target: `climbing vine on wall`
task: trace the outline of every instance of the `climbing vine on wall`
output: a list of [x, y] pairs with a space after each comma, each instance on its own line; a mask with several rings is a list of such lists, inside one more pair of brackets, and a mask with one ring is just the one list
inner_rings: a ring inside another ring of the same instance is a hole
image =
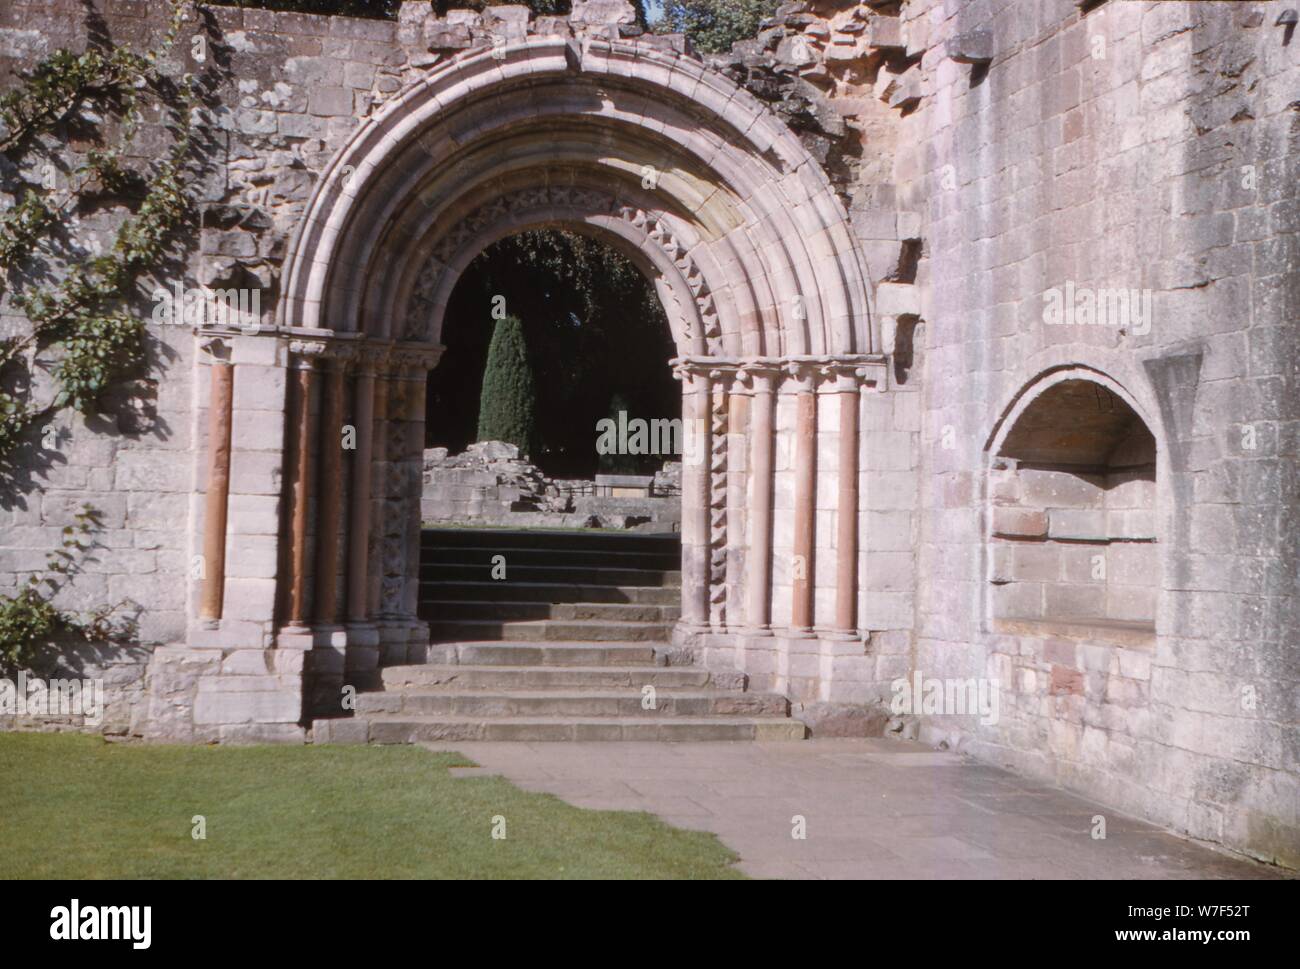
[[[175, 233], [189, 210], [184, 179], [192, 145], [192, 118], [198, 105], [199, 87], [189, 74], [178, 84], [164, 75], [160, 61], [174, 46], [186, 14], [186, 3], [173, 0], [167, 31], [157, 47], [143, 55], [123, 47], [91, 46], [81, 54], [60, 49], [23, 75], [18, 87], [0, 97], [0, 186], [13, 202], [0, 213], [0, 298], [7, 297], [10, 318], [19, 312], [26, 322], [0, 338], [0, 483], [8, 479], [15, 450], [46, 424], [40, 445], [51, 446], [50, 419], [65, 407], [87, 416], [97, 411], [110, 387], [139, 376], [147, 363], [144, 320], [130, 309], [137, 282], [163, 265]], [[25, 668], [35, 663], [41, 648], [66, 635], [92, 642], [126, 642], [133, 636], [133, 624], [112, 619], [121, 604], [76, 615], [57, 608], [52, 601], [65, 579], [76, 573], [89, 548], [88, 537], [100, 525], [93, 508], [83, 506], [40, 572], [33, 572], [15, 593], [0, 596], [0, 668]], [[146, 114], [156, 108], [172, 132], [170, 147], [143, 171], [126, 162]], [[128, 210], [109, 247], [75, 237], [79, 215], [107, 202]], [[37, 358], [52, 361], [53, 393], [38, 401]], [[73, 154], [75, 143], [104, 145]]]
[[[183, 174], [192, 139], [191, 116], [197, 101], [194, 81], [188, 74], [178, 86], [160, 71], [160, 60], [172, 49], [185, 16], [185, 3], [174, 0], [169, 28], [158, 47], [144, 55], [119, 46], [108, 50], [92, 46], [80, 55], [61, 49], [24, 74], [18, 88], [0, 97], [0, 152], [11, 165], [14, 202], [0, 217], [0, 295], [9, 290], [10, 302], [28, 321], [21, 333], [0, 337], [0, 466], [31, 430], [67, 406], [83, 414], [94, 414], [110, 386], [139, 375], [145, 364], [144, 321], [128, 309], [137, 281], [164, 260], [169, 242], [188, 211]], [[134, 197], [135, 201], [109, 248], [81, 245], [67, 232], [76, 215], [102, 200]], [[159, 105], [170, 117], [173, 139], [167, 152], [145, 172], [131, 170], [124, 162], [147, 106]], [[87, 150], [60, 187], [57, 175], [70, 131], [105, 144], [109, 121], [118, 122], [108, 147]], [[48, 401], [33, 400], [32, 370], [37, 353], [53, 355], [55, 392]]]
[[0, 596], [0, 672], [31, 668], [38, 662], [41, 649], [55, 639], [64, 636], [83, 639], [88, 642], [128, 642], [134, 634], [134, 622], [118, 614], [124, 603], [98, 609], [86, 615], [75, 615], [58, 610], [50, 601], [66, 579], [77, 573], [93, 545], [92, 535], [101, 525], [98, 510], [85, 504], [76, 515], [73, 522], [62, 529], [60, 546], [49, 554], [42, 574], [32, 573], [15, 594]]

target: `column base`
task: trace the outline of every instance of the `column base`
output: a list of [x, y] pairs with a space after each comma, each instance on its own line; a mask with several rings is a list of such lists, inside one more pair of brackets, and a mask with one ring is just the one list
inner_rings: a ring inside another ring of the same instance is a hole
[[361, 689], [372, 689], [378, 687], [381, 646], [380, 631], [375, 624], [368, 622], [348, 623], [344, 675], [346, 682]]
[[347, 642], [348, 647], [378, 647], [381, 642], [380, 625], [368, 622], [350, 622], [346, 624]]
[[[412, 628], [406, 620], [380, 620], [377, 624], [378, 637], [379, 663], [380, 667], [406, 664], [411, 658]], [[422, 657], [417, 661], [424, 661]]]
[[333, 648], [342, 649], [346, 647], [350, 638], [348, 632], [342, 624], [319, 624], [312, 627], [313, 643], [313, 648]]
[[310, 626], [300, 623], [292, 623], [278, 630], [275, 639], [276, 648], [310, 650], [314, 644], [314, 633]]
[[313, 644], [304, 657], [304, 708], [310, 718], [347, 716], [350, 712], [344, 706], [344, 676], [346, 645], [346, 631], [341, 627], [323, 627], [314, 631]]
[[855, 630], [844, 630], [832, 629], [819, 632], [819, 638], [835, 641], [863, 641], [864, 637]]

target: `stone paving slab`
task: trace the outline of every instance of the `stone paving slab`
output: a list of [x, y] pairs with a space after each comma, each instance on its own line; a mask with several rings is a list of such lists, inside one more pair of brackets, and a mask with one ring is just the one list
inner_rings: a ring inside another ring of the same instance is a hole
[[[431, 750], [455, 750], [481, 766], [457, 771], [457, 776], [500, 775], [526, 790], [550, 793], [585, 809], [647, 811], [678, 827], [711, 831], [741, 856], [740, 867], [753, 877], [799, 879], [1211, 879], [1288, 877], [1285, 872], [1192, 842], [1084, 799], [955, 754], [913, 743], [876, 739], [826, 740], [778, 743], [490, 743], [424, 744]], [[1091, 836], [1094, 815], [1106, 817], [1107, 837], [1100, 841]], [[792, 838], [793, 817], [805, 818], [807, 838]]]

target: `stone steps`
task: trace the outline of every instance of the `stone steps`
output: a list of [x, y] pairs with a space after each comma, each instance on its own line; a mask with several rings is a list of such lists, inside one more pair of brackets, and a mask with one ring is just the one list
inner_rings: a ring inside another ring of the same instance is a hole
[[429, 644], [427, 662], [442, 665], [493, 666], [574, 666], [591, 667], [624, 665], [645, 666], [662, 665], [662, 644], [612, 641], [606, 642], [557, 641], [552, 643], [532, 641], [515, 643], [486, 640]]
[[721, 717], [738, 715], [756, 717], [785, 717], [789, 711], [789, 703], [785, 696], [720, 690], [687, 691], [655, 688], [653, 709], [646, 709], [647, 696], [640, 688], [610, 689], [494, 690], [469, 691], [446, 685], [391, 692], [362, 693], [358, 696], [357, 713], [361, 715], [397, 714], [444, 718], [480, 717], [494, 719], [548, 716], [586, 718], [601, 717]]
[[618, 532], [603, 532], [595, 530], [571, 531], [534, 529], [526, 530], [499, 528], [428, 528], [421, 535], [422, 551], [467, 547], [513, 548], [539, 548], [549, 550], [566, 550], [655, 552], [678, 555], [680, 548], [679, 536]]
[[527, 565], [511, 564], [507, 559], [505, 579], [496, 579], [493, 574], [493, 567], [485, 563], [421, 563], [420, 576], [422, 586], [431, 582], [496, 581], [503, 585], [515, 581], [527, 583], [550, 583], [570, 585], [629, 586], [681, 588], [681, 574], [679, 570], [604, 567], [589, 565], [581, 566]]
[[431, 664], [416, 666], [395, 666], [382, 669], [380, 678], [385, 690], [421, 689], [438, 686], [450, 686], [463, 690], [525, 690], [635, 688], [639, 690], [646, 685], [671, 689], [703, 689], [715, 684], [715, 677], [710, 671], [692, 666], [675, 667], [646, 665], [642, 666], [480, 666], [445, 664]]
[[[391, 744], [450, 741], [514, 741], [518, 742], [573, 741], [634, 741], [655, 742], [785, 740], [801, 740], [806, 734], [802, 722], [781, 717], [685, 717], [661, 719], [608, 717], [587, 719], [572, 717], [503, 718], [497, 719], [425, 717], [406, 715], [374, 715], [352, 727], [366, 727], [366, 737], [355, 742]], [[332, 732], [332, 724], [322, 730]]]
[[513, 548], [505, 547], [458, 547], [454, 548], [423, 549], [421, 556], [422, 563], [489, 567], [503, 558], [507, 566], [539, 566], [544, 565], [574, 568], [608, 568], [642, 570], [674, 570], [680, 567], [680, 554], [670, 553], [573, 549]]
[[[680, 556], [675, 537], [443, 528], [423, 535], [420, 616], [429, 621], [430, 639], [424, 663], [382, 668], [373, 681], [374, 691], [359, 693], [355, 717], [313, 722], [313, 738], [321, 742], [386, 743], [487, 740], [518, 741], [719, 741], [803, 739], [805, 726], [789, 717], [789, 702], [781, 695], [748, 693], [743, 673], [670, 665], [669, 635], [680, 612]], [[494, 579], [491, 562], [495, 555], [505, 556], [507, 579]], [[642, 705], [653, 695], [653, 709]]]
[[676, 587], [617, 585], [576, 585], [547, 582], [504, 581], [468, 581], [426, 582], [421, 584], [421, 597], [423, 602], [482, 601], [499, 596], [514, 602], [573, 603], [636, 603], [680, 606], [680, 589]]
[[429, 622], [431, 643], [492, 640], [523, 642], [554, 641], [600, 642], [634, 641], [643, 642], [666, 642], [672, 628], [672, 622], [615, 622], [599, 620], [550, 620], [518, 621], [468, 620], [434, 620]]
[[499, 600], [444, 600], [426, 599], [422, 604], [421, 617], [442, 622], [468, 620], [476, 620], [505, 622], [546, 620], [565, 621], [602, 621], [612, 623], [642, 622], [651, 623], [664, 623], [676, 620], [680, 614], [680, 606], [676, 604], [607, 603], [595, 602], [563, 602], [555, 603], [520, 601], [504, 598]]

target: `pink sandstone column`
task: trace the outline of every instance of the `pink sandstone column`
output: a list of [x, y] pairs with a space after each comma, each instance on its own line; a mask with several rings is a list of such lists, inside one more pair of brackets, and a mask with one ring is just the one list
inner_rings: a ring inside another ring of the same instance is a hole
[[317, 536], [314, 615], [317, 623], [332, 624], [337, 620], [337, 582], [339, 530], [341, 511], [341, 479], [344, 376], [343, 362], [336, 359], [324, 376], [322, 383], [321, 419], [319, 440], [320, 454], [319, 464], [320, 484], [317, 506]]
[[857, 382], [852, 371], [838, 373], [836, 386], [840, 401], [839, 430], [837, 550], [836, 571], [836, 632], [845, 635], [856, 635], [858, 512], [858, 484], [859, 394]]
[[200, 613], [202, 619], [212, 621], [221, 620], [223, 611], [225, 559], [231, 456], [231, 434], [234, 366], [224, 362], [215, 362], [209, 367], [210, 383], [208, 442], [209, 452], [204, 524], [204, 556], [205, 578]]
[[816, 406], [815, 379], [810, 372], [801, 377], [797, 398], [795, 477], [794, 558], [792, 565], [792, 631], [809, 632], [813, 626], [816, 455]]
[[301, 629], [307, 625], [307, 594], [306, 581], [307, 571], [308, 507], [311, 490], [311, 464], [310, 459], [312, 434], [311, 403], [315, 381], [314, 362], [306, 357], [298, 356], [294, 363], [295, 398], [292, 436], [293, 456], [291, 468], [292, 476], [290, 522], [289, 586], [287, 608], [287, 617], [291, 626]]
[[769, 631], [770, 617], [770, 578], [772, 547], [774, 469], [774, 373], [753, 372], [753, 390], [750, 419], [750, 473], [752, 484], [750, 500], [751, 540], [746, 567], [746, 622], [750, 632], [759, 633]]

